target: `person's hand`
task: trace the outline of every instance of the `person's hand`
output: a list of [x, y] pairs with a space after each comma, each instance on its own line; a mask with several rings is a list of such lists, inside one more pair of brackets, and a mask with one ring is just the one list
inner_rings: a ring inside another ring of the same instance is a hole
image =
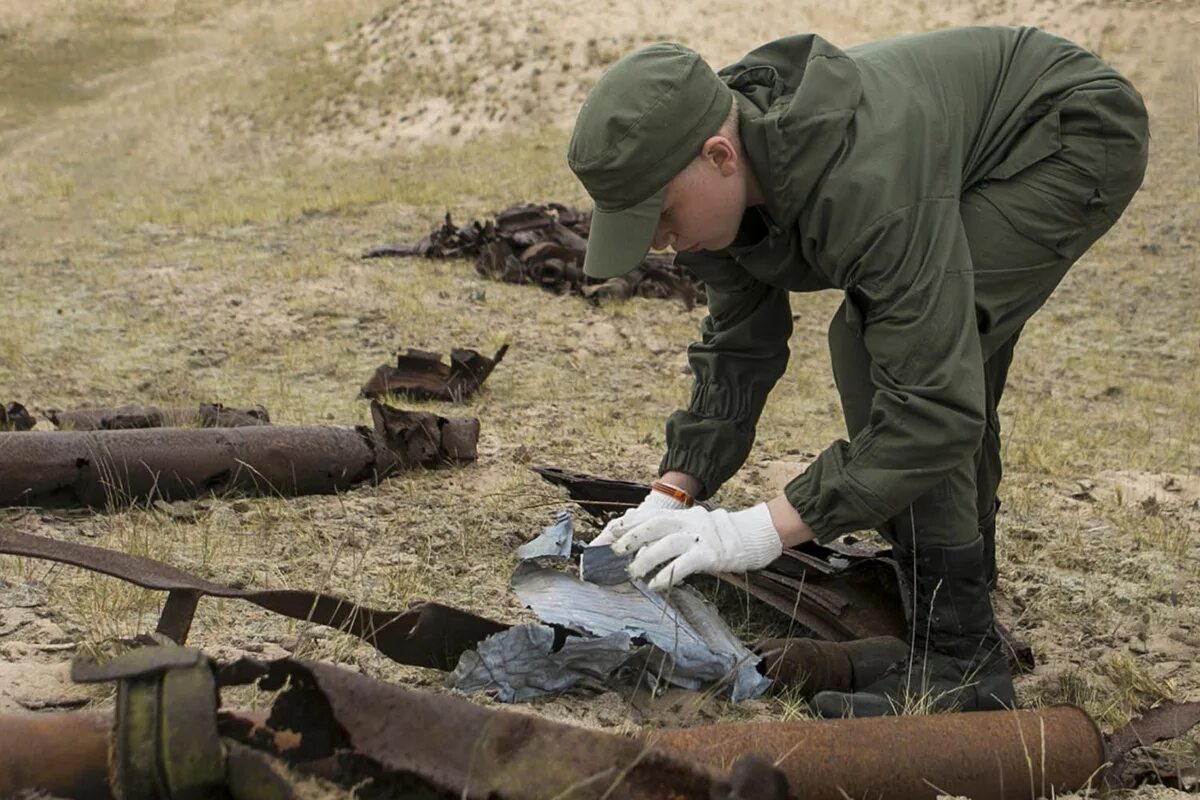
[[[676, 494], [671, 494], [652, 488], [643, 501], [636, 507], [628, 510], [620, 517], [611, 520], [593, 540], [589, 543], [588, 547], [610, 545], [616, 540], [616, 531], [624, 531], [637, 522], [648, 518], [658, 512], [687, 509], [690, 505], [679, 496], [687, 494], [678, 489]], [[676, 487], [664, 484], [665, 489], [675, 489]]]
[[764, 568], [782, 554], [782, 543], [767, 505], [763, 503], [742, 511], [707, 510], [699, 507], [682, 510], [661, 510], [651, 514], [618, 519], [605, 528], [605, 532], [613, 536], [612, 549], [620, 555], [638, 551], [628, 570], [631, 577], [640, 578], [659, 565], [663, 565], [650, 584], [651, 590], [665, 590], [695, 572], [715, 573], [747, 571]]

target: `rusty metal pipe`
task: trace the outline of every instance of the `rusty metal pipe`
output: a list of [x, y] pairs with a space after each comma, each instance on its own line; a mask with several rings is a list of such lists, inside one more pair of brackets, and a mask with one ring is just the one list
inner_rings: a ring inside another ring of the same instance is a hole
[[1104, 740], [1092, 719], [1078, 707], [1058, 706], [1047, 709], [839, 720], [727, 724], [659, 732], [648, 738], [657, 746], [682, 753], [721, 771], [727, 770], [743, 755], [753, 753], [773, 763], [787, 776], [793, 795], [812, 800], [870, 797], [875, 800], [935, 798], [941, 795], [969, 796], [975, 800], [1024, 800], [1073, 792], [1099, 780], [1106, 757]]
[[53, 796], [81, 800], [112, 800], [107, 777], [108, 753], [108, 738], [112, 723], [111, 715], [86, 712], [72, 712], [40, 715], [2, 715], [0, 721], [0, 797], [12, 797], [24, 792], [39, 790]]
[[376, 462], [375, 450], [361, 432], [351, 427], [252, 427], [221, 429], [189, 429], [167, 428], [80, 432], [22, 432], [5, 434], [0, 440], [0, 505], [121, 507], [150, 498], [181, 499], [230, 490], [283, 495], [322, 494], [343, 490], [372, 477]]
[[0, 506], [33, 505], [56, 507], [84, 505], [96, 508], [117, 508], [152, 498], [183, 499], [232, 490], [259, 495], [327, 494], [386, 477], [397, 470], [418, 465], [432, 467], [475, 460], [479, 428], [477, 418], [444, 418], [428, 412], [403, 411], [372, 402], [374, 428], [341, 426], [274, 426], [198, 429], [163, 428], [61, 432], [20, 432], [0, 434]]

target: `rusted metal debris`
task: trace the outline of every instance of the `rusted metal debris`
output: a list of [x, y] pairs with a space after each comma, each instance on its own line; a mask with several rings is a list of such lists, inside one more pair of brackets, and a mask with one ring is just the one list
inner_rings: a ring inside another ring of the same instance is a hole
[[[742, 574], [724, 574], [718, 578], [769, 605], [820, 639], [839, 642], [878, 637], [908, 638], [906, 619], [911, 613], [906, 604], [912, 593], [901, 590], [907, 580], [889, 551], [877, 551], [848, 539], [823, 545], [812, 541], [784, 551], [780, 558], [763, 570]], [[549, 482], [564, 487], [573, 501], [601, 522], [639, 504], [650, 490], [648, 485], [601, 477], [551, 466], [537, 466], [533, 470]], [[1033, 669], [1032, 649], [1007, 635], [1008, 653], [1016, 668]]]
[[69, 564], [123, 580], [145, 588], [169, 592], [156, 631], [179, 644], [185, 644], [199, 599], [204, 596], [240, 599], [291, 618], [331, 627], [361, 638], [398, 663], [447, 671], [453, 669], [462, 653], [476, 646], [483, 639], [509, 626], [459, 609], [435, 603], [417, 603], [404, 610], [381, 610], [359, 605], [337, 595], [294, 589], [267, 590], [239, 589], [209, 581], [159, 561], [92, 546], [31, 535], [0, 526], [0, 554], [29, 557]]
[[889, 668], [908, 657], [909, 649], [907, 642], [895, 637], [884, 636], [841, 642], [833, 642], [807, 638], [779, 638], [763, 640], [756, 644], [755, 651], [762, 657], [762, 670], [765, 675], [785, 686], [794, 687], [801, 696], [810, 697], [820, 691], [854, 692], [868, 687], [885, 676]]
[[1195, 781], [1200, 763], [1200, 750], [1197, 751], [1197, 761], [1191, 764], [1154, 765], [1150, 775], [1140, 774], [1134, 762], [1134, 751], [1146, 746], [1181, 736], [1200, 723], [1200, 701], [1179, 703], [1167, 702], [1155, 708], [1148, 710], [1108, 737], [1109, 758], [1111, 765], [1105, 774], [1104, 785], [1111, 790], [1129, 788], [1147, 782], [1148, 777], [1167, 785], [1174, 783], [1176, 788], [1187, 790], [1184, 784], [1190, 779]]
[[[217, 666], [194, 650], [160, 647], [134, 651], [107, 665], [78, 661], [72, 672], [78, 681], [119, 681], [110, 755], [98, 751], [95, 717], [76, 712], [42, 716], [42, 732], [54, 728], [83, 735], [62, 735], [57, 765], [31, 754], [0, 750], [0, 787], [15, 793], [59, 780], [57, 795], [87, 800], [107, 796], [72, 787], [104, 787], [96, 778], [108, 771], [118, 795], [130, 797], [189, 796], [220, 790], [239, 800], [257, 799], [250, 782], [236, 782], [226, 753], [255, 764], [278, 797], [289, 796], [290, 785], [274, 767], [282, 762], [298, 773], [317, 775], [366, 797], [496, 798], [500, 800], [539, 800], [551, 798], [736, 798], [840, 800], [845, 797], [912, 798], [963, 795], [982, 800], [1012, 800], [1054, 796], [1097, 787], [1111, 752], [1088, 714], [1070, 705], [1031, 710], [866, 719], [747, 723], [648, 731], [629, 737], [476, 705], [459, 698], [390, 685], [332, 665], [287, 659], [267, 663], [247, 660]], [[267, 714], [219, 710], [221, 688], [252, 683], [277, 694]], [[30, 735], [26, 718], [0, 717], [0, 732]], [[57, 777], [66, 763], [77, 780], [67, 786]], [[190, 755], [211, 751], [211, 758], [188, 760]]]
[[450, 365], [444, 364], [439, 354], [410, 348], [398, 355], [396, 365], [382, 364], [361, 390], [361, 396], [372, 399], [403, 395], [416, 400], [438, 400], [460, 403], [474, 394], [504, 357], [509, 347], [505, 343], [491, 359], [472, 349], [452, 349], [450, 356]]
[[601, 477], [548, 465], [535, 466], [531, 469], [548, 482], [566, 489], [570, 498], [583, 510], [601, 523], [605, 522], [640, 504], [650, 491], [650, 485], [635, 482]]
[[1054, 797], [1082, 789], [1097, 779], [1106, 760], [1104, 741], [1093, 720], [1078, 707], [1059, 706], [1046, 709], [819, 721], [725, 724], [662, 732], [657, 741], [660, 747], [681, 751], [718, 770], [750, 751], [772, 763], [786, 775], [793, 793], [803, 798], [934, 798], [940, 796], [965, 796], [977, 800], [1006, 800], [1012, 798]]
[[82, 408], [63, 411], [51, 410], [46, 413], [53, 424], [63, 430], [85, 431], [100, 430], [119, 430], [168, 427], [221, 428], [248, 427], [270, 425], [270, 419], [266, 408], [258, 404], [247, 408], [230, 408], [218, 403], [202, 403], [197, 406], [179, 407], [140, 406], [134, 405], [111, 408]]
[[0, 431], [28, 431], [35, 427], [37, 421], [22, 404], [11, 402], [6, 405], [0, 405]]
[[463, 227], [456, 226], [447, 213], [444, 223], [416, 245], [391, 245], [370, 249], [363, 254], [364, 258], [415, 256], [430, 258], [476, 258], [476, 272], [483, 276], [510, 283], [538, 285], [561, 294], [573, 294], [595, 299], [640, 297], [679, 298], [689, 308], [706, 303], [704, 286], [691, 272], [668, 256], [648, 255], [637, 269], [624, 276], [604, 281], [593, 280], [584, 275], [582, 268], [590, 222], [590, 212], [553, 203], [546, 205], [515, 205], [496, 214], [494, 221], [474, 221]]
[[365, 482], [378, 482], [403, 469], [474, 461], [480, 425], [476, 418], [446, 418], [431, 413], [404, 411], [372, 402], [374, 428], [342, 426], [272, 426], [202, 429], [166, 428], [64, 432], [22, 432], [6, 434], [0, 439], [0, 506], [26, 506], [118, 508], [150, 499], [176, 500], [229, 491], [286, 496], [335, 493]]
[[13, 798], [37, 791], [53, 797], [86, 800], [110, 797], [107, 768], [112, 718], [111, 714], [90, 712], [0, 715], [0, 775], [0, 797]]

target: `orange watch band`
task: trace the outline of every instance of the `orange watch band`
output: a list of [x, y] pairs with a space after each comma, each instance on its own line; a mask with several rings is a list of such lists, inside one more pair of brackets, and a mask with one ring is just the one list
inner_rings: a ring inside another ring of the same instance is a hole
[[651, 486], [651, 490], [664, 494], [684, 504], [685, 506], [690, 507], [694, 504], [696, 499], [680, 488], [664, 482], [656, 481]]

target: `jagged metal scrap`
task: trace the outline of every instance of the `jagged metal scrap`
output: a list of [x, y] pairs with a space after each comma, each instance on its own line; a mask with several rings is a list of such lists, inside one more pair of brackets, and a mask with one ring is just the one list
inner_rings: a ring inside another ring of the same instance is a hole
[[552, 203], [547, 205], [515, 205], [496, 214], [494, 221], [475, 221], [463, 227], [455, 225], [448, 213], [443, 223], [416, 245], [391, 245], [370, 249], [363, 254], [364, 258], [416, 256], [431, 258], [476, 257], [476, 272], [485, 277], [511, 283], [537, 285], [552, 291], [579, 295], [592, 299], [641, 297], [678, 298], [689, 308], [706, 302], [704, 286], [691, 272], [668, 256], [649, 254], [638, 267], [626, 275], [603, 281], [592, 279], [584, 275], [582, 268], [590, 222], [589, 212]]
[[507, 703], [522, 702], [566, 691], [584, 684], [603, 686], [633, 655], [635, 647], [628, 633], [618, 632], [596, 638], [559, 634], [549, 626], [531, 623], [518, 625], [488, 637], [474, 650], [464, 652], [448, 680], [449, 685], [467, 694], [484, 691], [495, 695], [498, 700]]
[[631, 508], [638, 506], [651, 490], [649, 485], [629, 481], [610, 479], [548, 465], [541, 465], [531, 469], [549, 483], [564, 487], [572, 500], [576, 501], [582, 510], [601, 522], [605, 522]]
[[63, 411], [51, 410], [47, 412], [52, 423], [60, 429], [79, 431], [104, 430], [120, 430], [167, 427], [224, 428], [265, 426], [270, 424], [269, 412], [262, 405], [240, 408], [227, 407], [218, 403], [202, 403], [197, 406], [179, 407], [162, 407], [150, 405], [131, 405], [112, 408], [89, 407]]
[[125, 430], [26, 432], [7, 434], [0, 441], [0, 505], [119, 508], [150, 499], [174, 500], [230, 491], [272, 495], [324, 494], [343, 491], [361, 483], [379, 481], [400, 470], [417, 466], [434, 467], [475, 460], [480, 422], [472, 418], [447, 419], [431, 413], [406, 411], [372, 403], [373, 428], [342, 426], [272, 426], [204, 429], [160, 428]]
[[37, 558], [69, 564], [114, 577], [146, 588], [170, 592], [156, 631], [181, 644], [185, 643], [200, 596], [240, 599], [294, 619], [328, 626], [359, 637], [398, 663], [447, 670], [452, 669], [462, 653], [487, 637], [508, 626], [460, 609], [433, 603], [418, 603], [405, 610], [380, 610], [357, 604], [336, 595], [295, 589], [260, 590], [238, 589], [209, 581], [158, 561], [97, 547], [26, 534], [0, 526], [0, 554]]
[[579, 572], [581, 579], [591, 583], [607, 586], [620, 584], [629, 580], [628, 568], [636, 556], [636, 552], [619, 555], [608, 545], [585, 547], [580, 556]]
[[[1107, 737], [1106, 742], [1110, 765], [1104, 776], [1105, 787], [1110, 790], [1129, 789], [1144, 781], [1145, 776], [1138, 776], [1134, 761], [1134, 751], [1149, 745], [1182, 736], [1200, 724], [1200, 701], [1176, 703], [1168, 701], [1143, 713]], [[1197, 750], [1198, 761], [1189, 765], [1180, 763], [1173, 766], [1155, 766], [1153, 778], [1165, 784], [1174, 781], [1182, 789], [1189, 779], [1195, 781], [1200, 762], [1200, 750]]]
[[[258, 677], [261, 689], [285, 689], [274, 701], [266, 727], [300, 734], [300, 746], [280, 753], [293, 767], [302, 770], [320, 769], [322, 776], [372, 796], [411, 797], [415, 778], [453, 798], [492, 798], [512, 800], [549, 800], [553, 798], [632, 800], [667, 798], [673, 800], [728, 800], [749, 797], [720, 770], [698, 765], [691, 757], [657, 749], [644, 741], [501, 710], [483, 708], [465, 700], [391, 685], [330, 665], [284, 659], [273, 663], [241, 662], [218, 674], [224, 683], [243, 683]], [[732, 780], [779, 786], [781, 779], [768, 763], [751, 762]], [[230, 730], [230, 736], [252, 746], [265, 740], [244, 727], [239, 735]], [[788, 795], [785, 780], [781, 791], [761, 796], [763, 800], [784, 800]]]
[[607, 587], [594, 584], [559, 570], [523, 563], [518, 567], [511, 582], [517, 597], [545, 622], [598, 637], [622, 632], [661, 651], [662, 658], [651, 656], [648, 666], [661, 680], [690, 689], [702, 689], [717, 685], [727, 686], [732, 700], [739, 701], [761, 695], [771, 683], [756, 670], [759, 659], [738, 641], [720, 619], [715, 609], [690, 587], [676, 587], [664, 598], [638, 580]]
[[517, 553], [518, 558], [522, 561], [545, 557], [552, 558], [568, 558], [571, 554], [573, 543], [573, 518], [570, 513], [564, 511], [557, 514], [555, 523], [548, 527], [536, 538], [518, 548]]
[[6, 405], [0, 405], [0, 432], [11, 431], [28, 431], [35, 427], [37, 421], [21, 403], [11, 402]]
[[[564, 572], [524, 563], [512, 577], [517, 597], [556, 629], [541, 625], [518, 626], [494, 636], [462, 657], [450, 683], [464, 692], [488, 691], [504, 702], [517, 702], [574, 688], [581, 683], [611, 680], [624, 666], [639, 674], [648, 673], [673, 684], [697, 690], [728, 682], [731, 699], [738, 701], [760, 695], [770, 683], [755, 670], [758, 660], [725, 626], [715, 609], [692, 589], [681, 586], [664, 599], [639, 582], [630, 582], [623, 565], [614, 568], [608, 585], [597, 585]], [[571, 554], [571, 516], [565, 512], [544, 533], [517, 551], [523, 562], [543, 557], [563, 558]], [[583, 558], [591, 551], [602, 548], [585, 548]]]
[[460, 403], [474, 394], [504, 357], [509, 347], [505, 343], [490, 359], [474, 350], [456, 348], [451, 351], [449, 364], [444, 363], [439, 354], [410, 348], [399, 354], [395, 365], [386, 364], [379, 366], [360, 392], [364, 398], [379, 399], [388, 396], [404, 396], [421, 400], [438, 400]]

